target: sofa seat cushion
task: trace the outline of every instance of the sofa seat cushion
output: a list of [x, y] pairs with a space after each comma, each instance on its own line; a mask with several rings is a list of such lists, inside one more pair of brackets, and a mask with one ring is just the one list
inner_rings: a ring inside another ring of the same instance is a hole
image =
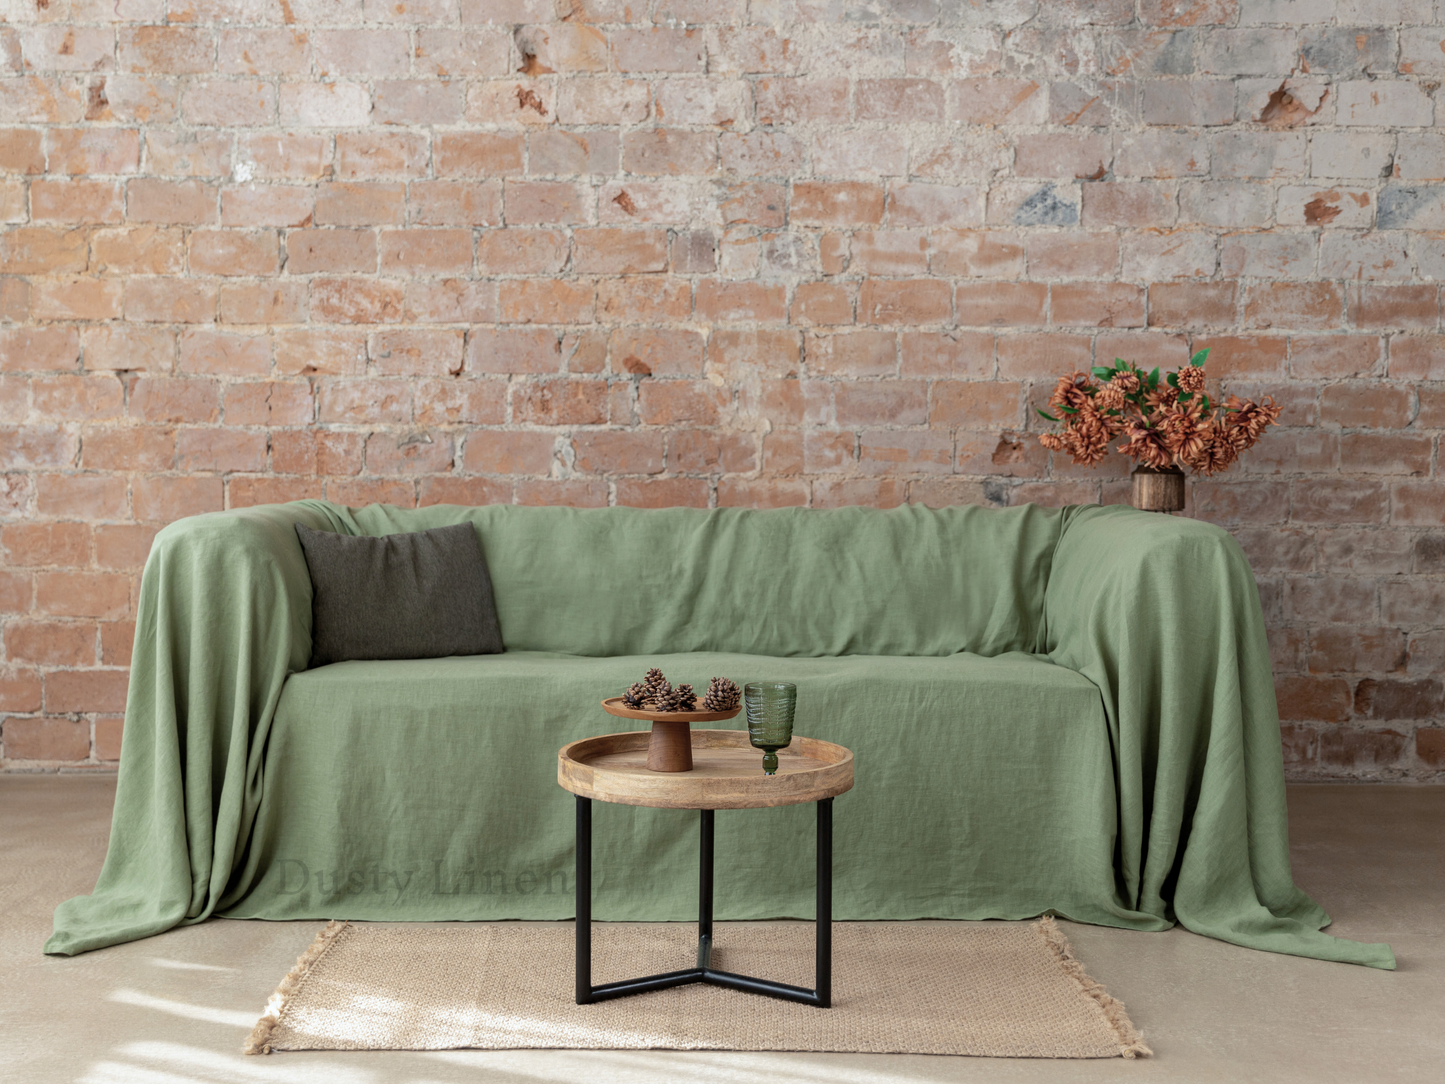
[[[1160, 919], [1132, 912], [1117, 899], [1113, 873], [1116, 799], [1108, 730], [1098, 689], [1077, 673], [1019, 652], [1000, 656], [776, 658], [717, 653], [607, 658], [516, 651], [468, 658], [342, 663], [292, 675], [283, 688], [264, 761], [262, 798], [248, 860], [230, 890], [229, 916], [266, 918], [447, 919], [561, 919], [572, 915], [574, 799], [556, 784], [556, 751], [572, 739], [634, 727], [601, 711], [599, 704], [656, 664], [673, 680], [704, 687], [711, 676], [792, 681], [800, 688], [795, 732], [843, 743], [856, 753], [856, 786], [835, 807], [835, 914], [839, 919], [1022, 918], [1048, 910], [1082, 920], [1158, 930]], [[696, 813], [598, 804], [594, 809], [594, 912], [599, 919], [682, 920], [696, 917]], [[812, 917], [813, 810], [807, 806], [718, 813], [717, 912], [723, 918]]]

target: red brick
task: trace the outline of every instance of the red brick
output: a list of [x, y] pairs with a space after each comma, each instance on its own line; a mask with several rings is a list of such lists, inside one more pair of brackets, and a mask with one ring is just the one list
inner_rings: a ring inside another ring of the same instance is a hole
[[505, 188], [504, 201], [506, 218], [509, 225], [568, 224], [583, 224], [590, 220], [587, 197], [578, 185], [568, 182], [538, 181], [507, 181]]
[[862, 473], [887, 475], [946, 474], [952, 471], [952, 439], [950, 433], [933, 430], [870, 430], [862, 433], [860, 438], [858, 467]]
[[896, 507], [904, 503], [908, 483], [900, 479], [882, 478], [861, 479], [820, 479], [812, 485], [812, 506], [818, 508], [831, 508], [857, 506], [884, 508]]
[[574, 460], [575, 469], [586, 473], [605, 474], [660, 474], [664, 468], [663, 438], [660, 432], [644, 431], [602, 430], [577, 433], [573, 438]]
[[691, 314], [693, 297], [690, 283], [661, 276], [632, 276], [621, 278], [607, 278], [599, 281], [597, 293], [597, 314], [599, 322], [630, 324], [685, 320]]
[[1345, 626], [1326, 626], [1313, 631], [1311, 635], [1311, 650], [1308, 663], [1310, 673], [1398, 672], [1404, 669], [1406, 662], [1406, 646], [1404, 634], [1399, 629]]
[[552, 434], [528, 431], [478, 430], [468, 435], [463, 456], [463, 469], [469, 472], [493, 474], [518, 474], [545, 475], [549, 473], [554, 459], [556, 439]]
[[65, 223], [103, 224], [121, 222], [124, 213], [122, 188], [119, 183], [107, 181], [66, 181], [37, 179], [31, 182], [30, 189], [32, 219], [37, 222], [46, 221]]
[[318, 186], [315, 204], [315, 221], [317, 225], [361, 226], [376, 225], [401, 225], [405, 220], [405, 185], [400, 183], [366, 182], [333, 182]]
[[88, 434], [83, 445], [80, 465], [85, 469], [131, 471], [169, 470], [174, 466], [174, 430], [142, 426], [95, 429]]
[[32, 314], [40, 320], [101, 320], [118, 319], [121, 315], [121, 287], [119, 283], [83, 278], [62, 278], [35, 282], [32, 291]]
[[78, 367], [80, 354], [79, 336], [75, 328], [63, 327], [49, 328], [33, 327], [0, 330], [0, 371], [21, 371], [34, 372], [74, 370]]
[[39, 613], [65, 617], [121, 618], [129, 615], [131, 583], [130, 576], [113, 573], [73, 572], [40, 572], [35, 575], [36, 608]]
[[[312, 133], [240, 133], [237, 138], [237, 157], [244, 170], [250, 173], [252, 180], [296, 179], [314, 182], [332, 174], [331, 141], [323, 136]], [[259, 195], [268, 191], [268, 187], [252, 187], [245, 189], [224, 189], [222, 198], [224, 219], [230, 201], [237, 192], [251, 192]], [[148, 134], [148, 161], [154, 137]], [[216, 171], [223, 175], [232, 173], [231, 167]], [[282, 188], [281, 192], [291, 192], [291, 189]], [[338, 136], [338, 141], [347, 137]]]
[[1296, 522], [1335, 526], [1354, 523], [1373, 524], [1384, 520], [1388, 504], [1388, 490], [1383, 482], [1358, 479], [1315, 478], [1292, 486], [1291, 503], [1291, 519]]
[[135, 377], [129, 381], [128, 410], [131, 417], [142, 422], [214, 422], [219, 420], [219, 391], [216, 382], [208, 380], [181, 378]]
[[[42, 685], [40, 676], [36, 671], [28, 669], [7, 668], [0, 670], [0, 711], [13, 712], [32, 712], [40, 710], [42, 703]], [[13, 725], [17, 720], [9, 720], [7, 725]]]
[[1280, 327], [1288, 329], [1326, 329], [1340, 326], [1342, 318], [1343, 292], [1335, 283], [1266, 283], [1253, 285], [1246, 290], [1244, 322], [1246, 326], [1260, 328]]
[[393, 433], [375, 432], [366, 439], [366, 468], [369, 473], [382, 474], [444, 473], [451, 470], [454, 462], [454, 449], [452, 437], [441, 433], [419, 433], [403, 436]]
[[757, 440], [755, 434], [695, 429], [682, 429], [671, 432], [668, 437], [666, 462], [669, 471], [696, 473], [747, 473], [757, 470]]
[[49, 274], [59, 272], [84, 272], [87, 266], [85, 230], [50, 227], [11, 227], [0, 236], [0, 271], [12, 274]]
[[187, 516], [222, 510], [224, 505], [222, 480], [218, 477], [191, 476], [185, 477], [157, 476], [136, 479], [133, 485], [132, 498], [136, 519], [143, 522], [168, 523]]
[[927, 385], [920, 381], [890, 381], [840, 382], [835, 389], [835, 414], [838, 425], [847, 427], [871, 425], [921, 425], [927, 423], [929, 414]]
[[106, 475], [79, 474], [75, 475], [44, 474], [36, 476], [36, 501], [38, 514], [48, 516], [79, 516], [94, 520], [122, 518], [125, 514], [126, 498], [126, 483], [124, 479]]
[[187, 330], [180, 335], [180, 371], [212, 375], [266, 375], [271, 365], [271, 346], [269, 338], [263, 335], [244, 335], [198, 330]]
[[42, 146], [42, 132], [31, 129], [14, 128], [0, 130], [0, 172], [28, 175], [42, 174], [46, 172], [46, 159]]
[[716, 424], [729, 399], [726, 392], [705, 381], [671, 380], [648, 380], [639, 385], [637, 411], [642, 423], [650, 425], [671, 425], [682, 423], [709, 425]]
[[1043, 123], [1046, 94], [1040, 84], [1031, 80], [995, 78], [957, 80], [951, 87], [950, 116], [953, 120], [975, 125], [1034, 124]]
[[1276, 677], [1275, 682], [1280, 718], [1284, 720], [1304, 720], [1334, 722], [1345, 722], [1350, 716], [1352, 701], [1350, 684], [1342, 678], [1294, 676], [1281, 675]]
[[140, 571], [147, 558], [157, 529], [149, 526], [134, 524], [100, 524], [95, 527], [95, 542], [96, 564], [102, 568], [130, 571]]
[[1070, 132], [1027, 134], [1019, 136], [1015, 145], [1014, 174], [1019, 177], [1039, 177], [1077, 179], [1098, 181], [1106, 174], [1113, 159], [1112, 141], [1109, 135], [1081, 135]]
[[718, 481], [717, 507], [775, 508], [808, 506], [810, 497], [810, 485], [803, 480], [723, 478]]
[[963, 326], [1039, 325], [1045, 324], [1045, 314], [1049, 296], [1049, 287], [1043, 284], [1031, 283], [959, 283], [955, 291], [956, 324]]
[[1018, 425], [1020, 421], [1021, 385], [1015, 383], [987, 381], [937, 381], [932, 384], [931, 405], [927, 422], [932, 426], [945, 427], [955, 425], [982, 428], [997, 426], [1009, 427]]
[[1340, 469], [1347, 473], [1366, 473], [1422, 476], [1428, 474], [1433, 450], [1433, 441], [1429, 436], [1403, 433], [1348, 433], [1340, 437]]
[[717, 136], [710, 132], [663, 128], [637, 130], [625, 133], [622, 139], [622, 168], [628, 173], [642, 175], [702, 175], [714, 173], [718, 167]]
[[793, 182], [791, 201], [790, 220], [793, 225], [830, 226], [877, 225], [881, 223], [885, 205], [883, 188], [879, 185], [862, 182], [809, 182]]
[[218, 220], [216, 187], [199, 181], [167, 181], [142, 178], [129, 181], [127, 196], [127, 216], [130, 222], [187, 225], [211, 224]]
[[782, 285], [770, 285], [754, 282], [719, 282], [710, 278], [699, 282], [695, 297], [696, 313], [701, 320], [712, 322], [783, 322], [787, 313], [786, 288]]
[[338, 323], [391, 323], [401, 320], [403, 309], [403, 286], [398, 282], [357, 278], [318, 278], [311, 281], [310, 302], [312, 314], [327, 322]]
[[467, 371], [485, 373], [558, 373], [561, 363], [560, 343], [556, 333], [548, 330], [492, 329], [475, 328], [469, 331], [466, 348]]
[[591, 322], [594, 314], [594, 292], [590, 282], [555, 279], [537, 279], [533, 280], [511, 280], [500, 282], [498, 290], [499, 318], [503, 323], [531, 323], [570, 324]]
[[168, 26], [140, 26], [119, 29], [117, 55], [120, 69], [133, 72], [177, 75], [206, 73], [213, 69], [213, 51], [212, 36], [209, 30]]
[[931, 279], [904, 281], [868, 279], [861, 286], [858, 305], [859, 322], [871, 324], [917, 324], [950, 322], [952, 317], [952, 292], [947, 282]]
[[512, 504], [512, 486], [510, 482], [487, 478], [462, 478], [432, 475], [420, 478], [420, 495], [417, 503], [419, 507], [441, 504], [452, 504], [472, 507], [493, 504]]
[[141, 322], [170, 323], [209, 323], [216, 319], [218, 291], [215, 286], [207, 282], [173, 277], [147, 277], [136, 277], [125, 282], [123, 306], [126, 319]]
[[647, 479], [621, 478], [616, 481], [617, 505], [645, 508], [688, 507], [706, 508], [709, 502], [709, 484], [705, 479], [680, 477], [664, 479]]
[[664, 271], [667, 267], [667, 236], [662, 230], [598, 228], [576, 230], [573, 235], [573, 271], [586, 274], [626, 274]]
[[1391, 524], [1399, 526], [1426, 526], [1435, 527], [1445, 523], [1445, 486], [1438, 482], [1420, 481], [1416, 482], [1397, 482], [1392, 488], [1391, 502], [1392, 508], [1390, 519]]
[[[903, 333], [900, 340], [900, 371], [902, 376], [919, 377], [992, 377], [994, 370], [994, 335], [987, 332], [965, 332], [951, 330], [942, 332], [911, 331]], [[1057, 356], [1053, 365], [1057, 368]]]
[[266, 468], [267, 444], [265, 434], [217, 428], [182, 429], [177, 436], [178, 467], [186, 471], [261, 471]]
[[97, 625], [93, 622], [11, 621], [4, 626], [4, 643], [6, 658], [13, 663], [24, 663], [46, 666], [92, 666], [96, 665]]
[[606, 422], [606, 384], [600, 381], [560, 380], [517, 383], [513, 386], [512, 403], [513, 420], [521, 424], [552, 425], [574, 425], [601, 424]]
[[413, 390], [413, 420], [420, 425], [499, 424], [505, 422], [507, 385], [502, 380], [444, 379], [418, 381]]
[[195, 230], [190, 235], [189, 265], [192, 273], [235, 276], [242, 275], [262, 276], [276, 274], [279, 266], [279, 247], [276, 232], [269, 230], [246, 231], [238, 230]]
[[516, 502], [523, 505], [561, 505], [577, 507], [599, 507], [607, 505], [608, 501], [606, 482], [581, 480], [549, 480], [521, 479], [515, 484]]
[[[113, 174], [136, 173], [139, 167], [140, 135], [138, 130], [129, 128], [87, 127], [71, 129], [49, 129], [45, 135], [47, 172], [52, 175]], [[133, 207], [130, 216], [136, 217]]]
[[120, 417], [124, 407], [124, 389], [120, 381], [109, 375], [88, 377], [73, 375], [59, 375], [50, 377], [36, 377], [31, 382], [32, 408], [36, 414], [48, 420], [100, 421]]
[[[703, 370], [703, 337], [699, 332], [679, 329], [621, 329], [611, 333], [609, 345], [613, 372], [637, 375], [700, 375]], [[717, 342], [719, 333], [714, 333], [713, 342]]]
[[1439, 323], [1438, 289], [1435, 285], [1351, 285], [1348, 298], [1349, 316], [1354, 325], [1361, 328], [1380, 328], [1391, 331], [1407, 328], [1436, 329]]
[[374, 333], [371, 337], [368, 351], [376, 371], [384, 375], [457, 375], [463, 369], [463, 333], [459, 330], [426, 330], [413, 328]]
[[1066, 326], [1138, 327], [1145, 324], [1144, 290], [1128, 283], [1068, 283], [1051, 286], [1051, 314], [1053, 323]]
[[1177, 216], [1177, 206], [1175, 200], [1175, 185], [1167, 183], [1141, 182], [1102, 182], [1083, 185], [1082, 223], [1086, 229], [1115, 226], [1135, 229], [1173, 226]]
[[854, 286], [822, 282], [806, 282], [796, 285], [790, 313], [790, 322], [796, 325], [831, 325], [850, 324], [854, 322]]
[[382, 230], [380, 255], [382, 273], [427, 274], [470, 271], [472, 264], [472, 234], [465, 230], [428, 229], [424, 230]]
[[611, 33], [611, 43], [616, 70], [624, 72], [701, 72], [705, 70], [706, 52], [702, 30], [688, 30], [651, 28], [635, 30], [621, 30]]
[[1032, 234], [1026, 242], [1028, 272], [1031, 278], [1038, 279], [1085, 277], [1094, 278], [1110, 276], [1116, 272], [1119, 256], [1118, 236], [1112, 233], [1091, 233], [1072, 231]]
[[278, 504], [304, 499], [322, 499], [325, 494], [325, 484], [319, 480], [309, 479], [289, 479], [270, 477], [239, 477], [231, 479], [227, 488], [228, 508], [239, 508], [265, 504]]
[[827, 334], [809, 333], [805, 342], [808, 370], [815, 375], [878, 376], [893, 375], [897, 368], [895, 335], [891, 332], [871, 330], [862, 330]]
[[308, 186], [272, 185], [226, 187], [221, 194], [221, 221], [224, 226], [241, 227], [269, 226], [278, 227], [303, 227], [313, 223], [315, 204], [315, 190]]
[[1421, 727], [1415, 731], [1416, 754], [1425, 765], [1436, 770], [1445, 769], [1445, 727]]
[[360, 424], [410, 421], [412, 411], [411, 383], [402, 381], [358, 380], [341, 380], [322, 383], [318, 389], [317, 420], [326, 423], [338, 422]]
[[282, 474], [325, 475], [354, 475], [361, 472], [365, 435], [360, 433], [321, 429], [278, 430], [271, 434], [272, 466], [275, 472]]
[[11, 524], [0, 531], [0, 549], [9, 565], [36, 567], [54, 566], [69, 567], [84, 566], [90, 564], [91, 532], [89, 526], [83, 523], [66, 522], [45, 524]]
[[1327, 424], [1337, 424], [1346, 428], [1399, 428], [1409, 423], [1412, 407], [1412, 399], [1409, 389], [1404, 387], [1366, 383], [1341, 383], [1326, 386], [1321, 393], [1321, 421]]
[[567, 263], [570, 240], [565, 232], [558, 230], [509, 228], [487, 231], [481, 234], [477, 247], [478, 268], [484, 272], [522, 274], [552, 274], [560, 272]]
[[[90, 748], [89, 725], [87, 721], [62, 718], [33, 718], [29, 719], [7, 718], [2, 725], [6, 759], [20, 761], [80, 761], [88, 756]], [[74, 677], [86, 677], [90, 675], [61, 672], [48, 675], [47, 685], [57, 691], [47, 698], [57, 704], [90, 703], [95, 698], [72, 690]], [[62, 710], [47, 703], [51, 710]]]
[[175, 274], [183, 271], [185, 248], [182, 229], [151, 226], [96, 231], [91, 238], [92, 254], [91, 269], [104, 274]]
[[1235, 322], [1236, 282], [1187, 282], [1159, 283], [1155, 282], [1148, 287], [1148, 326], [1181, 327], [1197, 328], [1212, 326], [1232, 326]]

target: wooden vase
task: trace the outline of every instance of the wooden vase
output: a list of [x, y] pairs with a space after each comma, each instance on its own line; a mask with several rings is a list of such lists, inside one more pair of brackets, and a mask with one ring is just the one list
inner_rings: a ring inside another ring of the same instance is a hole
[[1140, 465], [1132, 473], [1132, 505], [1139, 510], [1171, 513], [1184, 510], [1186, 496], [1184, 472], [1176, 466], [1159, 469]]

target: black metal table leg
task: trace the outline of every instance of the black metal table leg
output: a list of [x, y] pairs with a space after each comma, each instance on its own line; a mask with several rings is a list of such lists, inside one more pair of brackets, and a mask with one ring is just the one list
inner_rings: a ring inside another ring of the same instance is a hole
[[817, 846], [815, 990], [787, 984], [713, 969], [710, 965], [713, 937], [714, 861], [714, 810], [701, 809], [700, 828], [698, 949], [696, 967], [595, 986], [590, 981], [591, 800], [577, 797], [577, 922], [576, 1003], [588, 1004], [644, 992], [700, 982], [826, 1008], [831, 1006], [832, 797], [817, 802]]
[[709, 968], [713, 937], [714, 863], [714, 810], [704, 808], [700, 813], [700, 845], [699, 906], [697, 968], [704, 969]]
[[815, 989], [819, 1007], [827, 1008], [831, 1005], [832, 889], [832, 797], [817, 802], [816, 853], [816, 898], [815, 921], [816, 950], [815, 961]]
[[576, 1004], [586, 1004], [592, 1001], [591, 965], [591, 799], [577, 796], [576, 811]]

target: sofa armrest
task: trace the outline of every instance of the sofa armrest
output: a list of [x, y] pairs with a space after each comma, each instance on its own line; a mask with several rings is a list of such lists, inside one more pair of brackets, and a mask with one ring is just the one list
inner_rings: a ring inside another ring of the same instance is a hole
[[1119, 882], [1126, 904], [1236, 944], [1393, 968], [1389, 947], [1342, 941], [1318, 932], [1330, 918], [1292, 883], [1279, 723], [1263, 615], [1256, 584], [1243, 552], [1229, 533], [1204, 522], [1119, 507], [1084, 506], [1068, 510], [1045, 592], [1046, 646], [1051, 661], [1081, 673], [1099, 686], [1114, 745], [1119, 824]]
[[322, 502], [307, 501], [196, 516], [173, 523], [157, 535], [142, 576], [110, 847], [94, 893], [61, 903], [45, 951], [69, 955], [148, 935], [210, 915], [219, 905], [245, 848], [261, 792], [261, 754], [283, 683], [291, 671], [305, 669], [311, 649], [311, 583], [293, 522], [321, 529], [347, 531], [340, 511]]

